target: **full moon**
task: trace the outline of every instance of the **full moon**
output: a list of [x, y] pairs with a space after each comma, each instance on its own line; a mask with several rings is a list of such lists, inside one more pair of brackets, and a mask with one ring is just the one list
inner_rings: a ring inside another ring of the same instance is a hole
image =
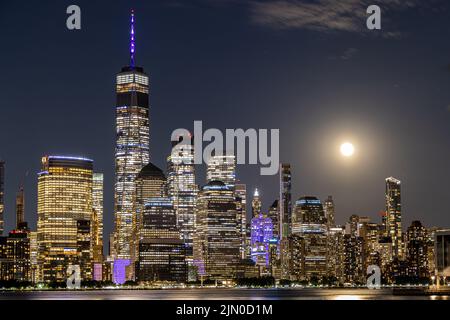
[[355, 149], [352, 143], [346, 142], [341, 145], [340, 150], [341, 154], [345, 157], [350, 157], [354, 155]]

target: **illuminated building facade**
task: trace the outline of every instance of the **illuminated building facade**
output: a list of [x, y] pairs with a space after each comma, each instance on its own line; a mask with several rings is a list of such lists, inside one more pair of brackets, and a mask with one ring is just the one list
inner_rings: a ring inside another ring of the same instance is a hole
[[136, 266], [136, 280], [140, 282], [150, 282], [165, 281], [179, 283], [185, 283], [187, 279], [186, 248], [185, 244], [177, 227], [175, 211], [171, 200], [166, 197], [161, 198], [152, 198], [147, 200], [142, 214], [139, 238], [138, 260]]
[[261, 213], [251, 219], [251, 257], [254, 262], [259, 266], [265, 267], [269, 267], [269, 246], [270, 242], [273, 238], [273, 225], [271, 219], [267, 217], [264, 217]]
[[303, 237], [298, 234], [293, 234], [283, 239], [285, 244], [283, 247], [285, 257], [286, 255], [287, 266], [284, 268], [287, 268], [287, 271], [285, 275], [283, 275], [283, 279], [294, 281], [298, 281], [305, 280], [305, 241]]
[[193, 258], [193, 238], [195, 230], [195, 214], [194, 216], [195, 205], [198, 189], [195, 178], [194, 149], [193, 141], [192, 137], [180, 137], [180, 141], [173, 143], [173, 147], [170, 155], [167, 160], [167, 177], [168, 197], [172, 200], [177, 220], [177, 224], [183, 240], [186, 246], [186, 257], [189, 267], [192, 268]]
[[234, 278], [236, 274], [236, 268], [240, 260], [240, 241], [236, 226], [237, 222], [236, 203], [234, 193], [227, 185], [220, 181], [210, 181], [199, 193], [196, 205], [196, 231], [194, 239], [194, 263], [197, 267], [199, 276], [217, 280], [230, 280]]
[[246, 231], [247, 225], [247, 208], [246, 210], [247, 203], [247, 199], [246, 201], [247, 196], [246, 185], [244, 184], [238, 183], [235, 187], [236, 202], [237, 208], [237, 227], [238, 233], [240, 237], [240, 245], [241, 259], [245, 259], [246, 255], [247, 229]]
[[344, 234], [344, 257], [343, 261], [344, 277], [344, 283], [363, 284], [365, 279], [364, 258], [364, 242], [362, 237], [357, 236], [354, 234]]
[[328, 269], [327, 273], [328, 275], [336, 278], [338, 282], [343, 283], [344, 281], [344, 270], [343, 266], [344, 260], [344, 242], [345, 228], [336, 226], [328, 230]]
[[258, 189], [255, 189], [252, 201], [252, 217], [258, 217], [261, 213], [262, 207], [262, 203], [259, 196], [259, 192]]
[[91, 220], [80, 219], [76, 221], [77, 225], [77, 256], [73, 264], [79, 265], [81, 273], [81, 278], [87, 280], [92, 280], [93, 272], [92, 255], [91, 232]]
[[278, 208], [279, 201], [277, 200], [275, 200], [270, 207], [268, 213], [268, 217], [272, 220], [273, 228], [273, 237], [277, 239], [279, 239], [280, 232], [279, 217], [279, 206]]
[[279, 205], [280, 215], [279, 224], [281, 229], [280, 234], [281, 239], [290, 235], [291, 231], [292, 213], [292, 201], [291, 190], [292, 186], [291, 181], [291, 168], [290, 164], [280, 164], [279, 177], [280, 192], [279, 193]]
[[44, 156], [42, 160], [42, 169], [38, 176], [38, 218], [37, 227], [39, 248], [38, 253], [38, 263], [42, 269], [42, 280], [46, 282], [57, 281], [65, 281], [67, 268], [71, 264], [77, 264], [81, 253], [86, 258], [86, 254], [79, 251], [79, 236], [78, 220], [91, 221], [92, 211], [93, 160], [82, 158], [54, 156]]
[[30, 242], [30, 258], [31, 278], [31, 282], [33, 283], [37, 283], [41, 281], [42, 277], [40, 273], [41, 268], [39, 268], [38, 259], [38, 241], [37, 232], [32, 230], [29, 234]]
[[308, 279], [315, 277], [319, 278], [327, 275], [327, 260], [328, 256], [327, 237], [327, 222], [321, 201], [317, 198], [308, 196], [306, 197], [302, 197], [296, 201], [294, 211], [292, 218], [292, 233], [300, 235], [303, 238], [305, 247], [305, 253], [303, 257], [305, 277]]
[[[103, 264], [103, 214], [104, 196], [104, 177], [102, 173], [94, 173], [93, 178], [93, 212], [91, 221], [92, 231], [92, 241], [93, 261], [97, 266], [98, 270], [98, 264]], [[98, 276], [97, 279], [98, 282]]]
[[326, 216], [328, 228], [332, 228], [335, 227], [335, 208], [334, 201], [332, 197], [333, 196], [328, 196], [328, 198], [324, 201], [324, 205], [323, 205], [325, 213], [325, 218]]
[[424, 278], [430, 275], [428, 267], [428, 241], [427, 234], [426, 230], [420, 221], [413, 221], [410, 227], [408, 227], [407, 234], [407, 242], [406, 259], [408, 263], [408, 267], [407, 274], [412, 277]]
[[236, 178], [236, 159], [234, 155], [215, 155], [210, 158], [208, 162], [207, 169], [207, 182], [216, 181], [221, 181], [231, 190], [235, 190]]
[[386, 202], [386, 230], [387, 236], [391, 238], [392, 242], [393, 258], [400, 258], [403, 256], [402, 247], [402, 229], [401, 222], [402, 218], [401, 201], [401, 182], [393, 177], [386, 178], [386, 190], [385, 194]]
[[134, 203], [136, 215], [133, 221], [133, 243], [132, 247], [133, 249], [131, 259], [132, 265], [137, 262], [138, 257], [140, 230], [142, 226], [142, 220], [145, 207], [146, 204], [149, 199], [162, 197], [166, 197], [167, 195], [166, 177], [162, 170], [153, 164], [149, 162], [138, 174], [135, 181], [136, 191]]
[[4, 229], [4, 190], [5, 172], [5, 162], [1, 160], [0, 161], [0, 237], [3, 233]]
[[135, 46], [134, 13], [131, 14], [130, 65], [123, 68], [116, 78], [116, 91], [117, 95], [116, 110], [116, 137], [115, 160], [115, 205], [114, 209], [115, 217], [114, 246], [112, 252], [114, 259], [129, 260], [118, 263], [115, 267], [121, 267], [131, 263], [133, 247], [133, 221], [135, 221], [134, 204], [134, 199], [136, 187], [135, 180], [140, 171], [149, 161], [149, 79], [142, 68], [135, 65]]
[[30, 240], [26, 231], [15, 230], [10, 232], [8, 237], [0, 237], [0, 280], [4, 281], [8, 281], [12, 280], [20, 282], [31, 282], [30, 252]]

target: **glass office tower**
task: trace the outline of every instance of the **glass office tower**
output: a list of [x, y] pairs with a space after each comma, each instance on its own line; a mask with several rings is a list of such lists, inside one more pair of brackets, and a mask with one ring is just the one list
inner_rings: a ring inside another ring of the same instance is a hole
[[83, 224], [79, 221], [90, 221], [92, 213], [93, 160], [83, 158], [54, 156], [44, 156], [42, 160], [42, 169], [38, 176], [38, 220], [37, 225], [39, 253], [39, 263], [42, 270], [42, 280], [46, 282], [57, 281], [67, 281], [67, 267], [71, 264], [79, 264], [90, 265], [87, 260], [91, 259], [91, 252], [87, 258], [86, 247], [79, 251], [79, 226]]
[[189, 266], [192, 266], [193, 258], [193, 237], [195, 230], [195, 217], [194, 213], [196, 197], [198, 192], [198, 188], [196, 184], [194, 158], [194, 149], [192, 137], [184, 137], [184, 140], [189, 140], [189, 143], [181, 143], [183, 140], [173, 142], [171, 154], [167, 159], [167, 175], [168, 197], [172, 200], [177, 220], [177, 225], [181, 233], [182, 238], [186, 246], [186, 253]]
[[[116, 92], [117, 96], [116, 109], [116, 137], [115, 160], [115, 224], [114, 241], [112, 253], [114, 259], [130, 260], [132, 253], [132, 242], [134, 213], [133, 208], [133, 200], [135, 193], [135, 179], [143, 167], [149, 163], [149, 79], [142, 68], [135, 65], [135, 46], [134, 13], [131, 14], [130, 62], [129, 66], [124, 67], [117, 76]], [[127, 265], [126, 261], [117, 265]]]
[[240, 239], [237, 227], [237, 220], [236, 203], [234, 192], [221, 181], [210, 181], [199, 193], [196, 205], [196, 232], [194, 238], [194, 263], [198, 268], [198, 273], [200, 277], [207, 277], [213, 280], [232, 280], [236, 274], [236, 269], [240, 259]]

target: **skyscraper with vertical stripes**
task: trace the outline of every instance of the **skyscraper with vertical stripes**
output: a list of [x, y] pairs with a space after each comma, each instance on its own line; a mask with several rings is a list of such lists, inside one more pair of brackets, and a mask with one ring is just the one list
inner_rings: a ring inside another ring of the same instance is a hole
[[[116, 137], [115, 160], [115, 228], [113, 246], [111, 252], [114, 259], [118, 261], [118, 265], [126, 265], [133, 261], [126, 261], [132, 258], [132, 247], [133, 223], [134, 219], [133, 204], [135, 193], [135, 179], [143, 167], [149, 163], [149, 80], [142, 67], [136, 66], [135, 53], [135, 18], [133, 10], [131, 16], [130, 47], [130, 61], [128, 66], [122, 68], [116, 79], [116, 92], [117, 96], [116, 111]], [[119, 260], [124, 260], [122, 264]]]

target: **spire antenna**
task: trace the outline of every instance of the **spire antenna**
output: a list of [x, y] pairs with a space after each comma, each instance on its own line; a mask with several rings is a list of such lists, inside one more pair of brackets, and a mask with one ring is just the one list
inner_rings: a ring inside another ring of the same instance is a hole
[[130, 65], [133, 69], [135, 66], [135, 20], [134, 9], [132, 9], [131, 12], [131, 24], [130, 43]]

